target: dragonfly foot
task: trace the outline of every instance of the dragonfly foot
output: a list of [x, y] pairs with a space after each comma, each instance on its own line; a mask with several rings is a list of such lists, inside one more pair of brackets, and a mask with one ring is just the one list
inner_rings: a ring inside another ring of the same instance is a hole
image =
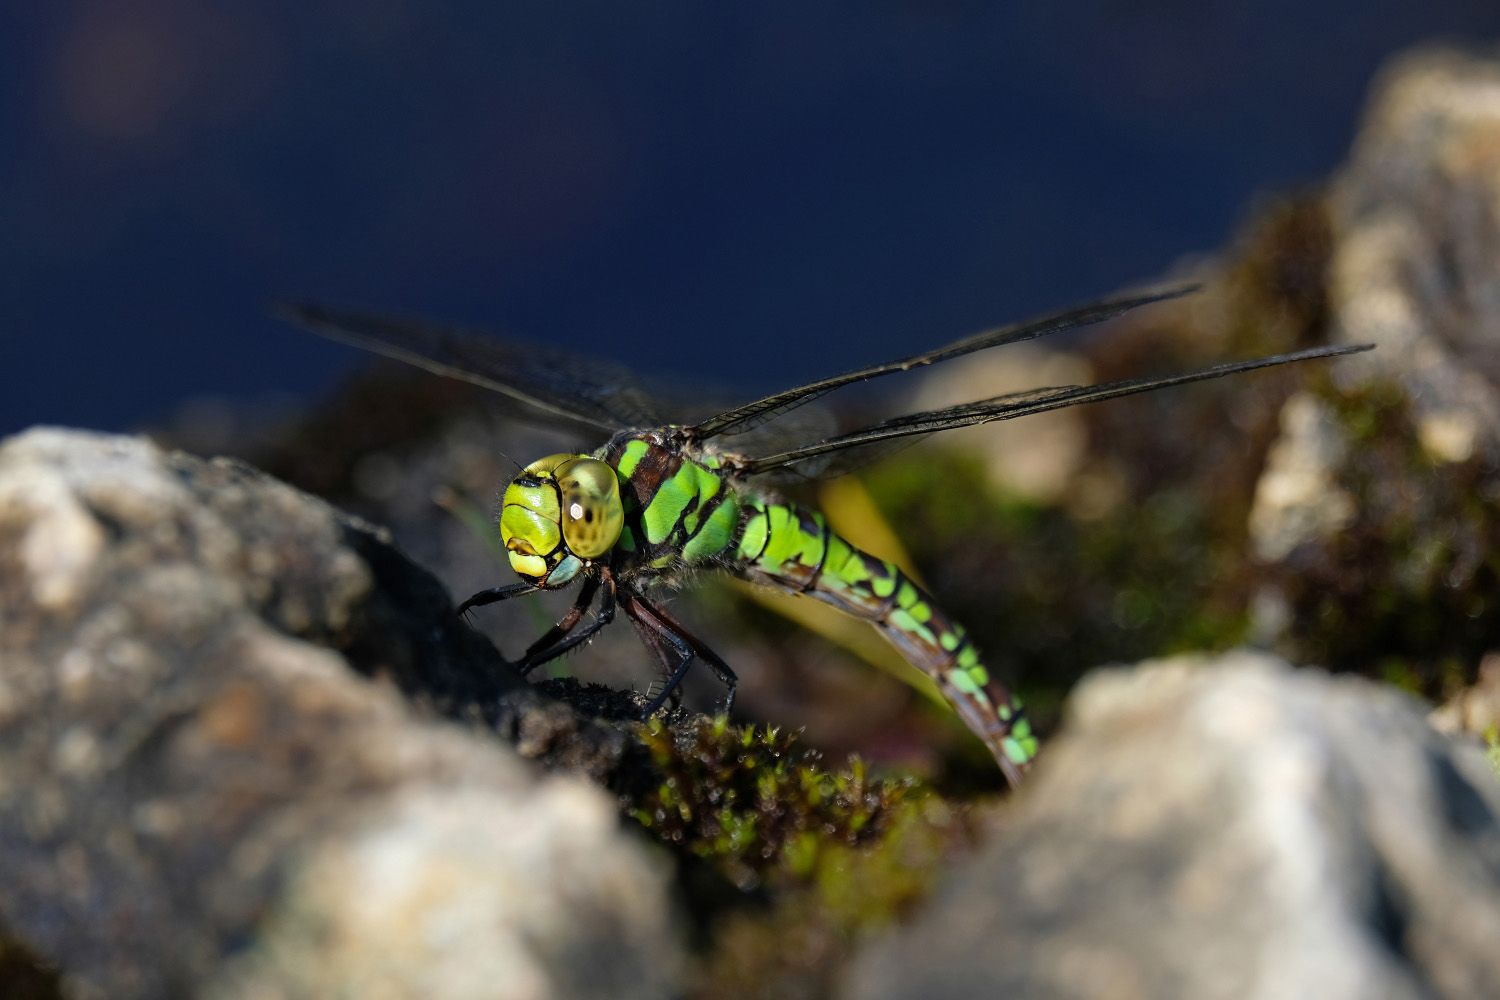
[[736, 685], [731, 683], [727, 688], [726, 692], [720, 704], [717, 709], [717, 714], [727, 717], [731, 714], [736, 696]]
[[[662, 690], [654, 696], [642, 713], [641, 721], [647, 721], [657, 713], [670, 698], [673, 710], [679, 707], [681, 702], [681, 693], [679, 689], [679, 682], [691, 660], [687, 660], [665, 683]], [[655, 681], [646, 690], [649, 698], [651, 689], [657, 685]]]

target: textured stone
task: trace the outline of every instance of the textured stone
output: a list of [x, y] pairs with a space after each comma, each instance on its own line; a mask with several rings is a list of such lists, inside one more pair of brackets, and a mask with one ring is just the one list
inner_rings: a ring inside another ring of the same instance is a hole
[[1376, 349], [1330, 365], [1328, 383], [1308, 386], [1287, 405], [1249, 524], [1257, 567], [1253, 636], [1290, 660], [1382, 676], [1441, 701], [1475, 678], [1481, 658], [1500, 647], [1500, 505], [1500, 154], [1500, 59], [1495, 51], [1432, 47], [1394, 58], [1378, 79], [1347, 166], [1336, 176], [1327, 199], [1331, 238], [1326, 270], [1329, 337], [1336, 341], [1376, 344]]
[[1500, 995], [1500, 784], [1476, 745], [1452, 743], [1426, 726], [1420, 705], [1404, 694], [1360, 680], [1292, 670], [1268, 655], [1237, 652], [1216, 659], [1190, 657], [1094, 674], [1075, 695], [1064, 733], [1049, 745], [1032, 783], [998, 819], [993, 839], [919, 920], [857, 961], [848, 995], [862, 1000], [986, 996], [1066, 998], [1480, 998]]
[[[527, 765], [480, 721], [527, 729], [529, 693], [503, 706], [500, 699], [519, 683], [490, 645], [458, 622], [446, 592], [374, 529], [243, 465], [164, 452], [144, 440], [46, 429], [0, 442], [0, 925], [60, 969], [70, 995], [81, 998], [546, 997], [653, 997], [671, 994], [681, 961], [660, 865], [620, 829], [616, 804], [598, 788]], [[565, 746], [583, 743], [577, 719], [551, 726]]]
[[1494, 738], [1500, 731], [1500, 653], [1490, 653], [1481, 660], [1476, 684], [1459, 692], [1432, 713], [1429, 721], [1440, 731], [1452, 734], [1465, 733], [1483, 738]]
[[1401, 381], [1413, 401], [1421, 439], [1434, 460], [1463, 461], [1479, 450], [1492, 459], [1500, 456], [1500, 313], [1500, 284], [1494, 279], [1500, 254], [1500, 63], [1493, 54], [1433, 48], [1417, 51], [1392, 62], [1377, 84], [1348, 165], [1335, 184], [1331, 200], [1336, 246], [1330, 269], [1330, 294], [1336, 340], [1379, 343], [1379, 350], [1355, 360], [1348, 369]]
[[1281, 414], [1281, 436], [1267, 456], [1266, 468], [1257, 483], [1255, 501], [1249, 518], [1250, 539], [1255, 557], [1268, 562], [1284, 559], [1301, 543], [1335, 534], [1350, 523], [1355, 514], [1355, 500], [1335, 483], [1334, 472], [1346, 455], [1349, 447], [1346, 435], [1324, 405], [1309, 393], [1300, 393], [1286, 402]]

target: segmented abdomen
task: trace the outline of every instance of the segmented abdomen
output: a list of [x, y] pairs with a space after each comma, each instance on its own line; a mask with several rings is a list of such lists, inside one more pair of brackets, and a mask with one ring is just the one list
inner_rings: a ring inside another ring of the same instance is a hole
[[945, 616], [929, 596], [893, 564], [859, 550], [833, 532], [819, 513], [795, 504], [747, 501], [743, 526], [732, 569], [748, 580], [813, 596], [874, 624], [912, 663], [929, 674], [972, 731], [986, 741], [1012, 785], [1017, 783], [1036, 751], [1036, 742], [1020, 703], [984, 668], [963, 627]]

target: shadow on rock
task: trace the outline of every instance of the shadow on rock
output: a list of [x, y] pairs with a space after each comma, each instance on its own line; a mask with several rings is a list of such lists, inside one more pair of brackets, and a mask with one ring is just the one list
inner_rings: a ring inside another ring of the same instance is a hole
[[[206, 462], [127, 438], [41, 428], [0, 444], [0, 924], [59, 969], [72, 997], [321, 997], [340, 995], [479, 997], [654, 997], [671, 993], [682, 962], [662, 865], [620, 830], [616, 802], [597, 788], [529, 766], [488, 732], [503, 716], [515, 727], [533, 698], [486, 641], [459, 625], [443, 588], [389, 545], [381, 532], [234, 461]], [[572, 747], [591, 724], [571, 720]], [[474, 720], [469, 727], [443, 722], [439, 714]]]
[[1239, 652], [1217, 658], [1183, 657], [1137, 668], [1096, 673], [1075, 693], [1063, 734], [1051, 744], [1033, 783], [998, 820], [992, 841], [954, 876], [948, 892], [908, 929], [872, 948], [855, 965], [850, 997], [866, 1000], [983, 996], [1157, 998], [1184, 997], [1483, 998], [1500, 992], [1500, 788], [1480, 746], [1451, 743], [1426, 725], [1423, 707], [1408, 695], [1361, 680], [1293, 670], [1271, 656]]

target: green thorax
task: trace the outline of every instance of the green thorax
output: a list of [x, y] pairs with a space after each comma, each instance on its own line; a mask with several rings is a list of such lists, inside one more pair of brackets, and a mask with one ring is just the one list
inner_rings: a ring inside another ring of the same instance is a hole
[[709, 451], [690, 454], [679, 445], [667, 443], [662, 431], [622, 433], [595, 455], [618, 471], [625, 522], [617, 547], [616, 566], [624, 571], [663, 576], [679, 568], [689, 568], [721, 560], [738, 540], [745, 499], [723, 469], [720, 457]]

